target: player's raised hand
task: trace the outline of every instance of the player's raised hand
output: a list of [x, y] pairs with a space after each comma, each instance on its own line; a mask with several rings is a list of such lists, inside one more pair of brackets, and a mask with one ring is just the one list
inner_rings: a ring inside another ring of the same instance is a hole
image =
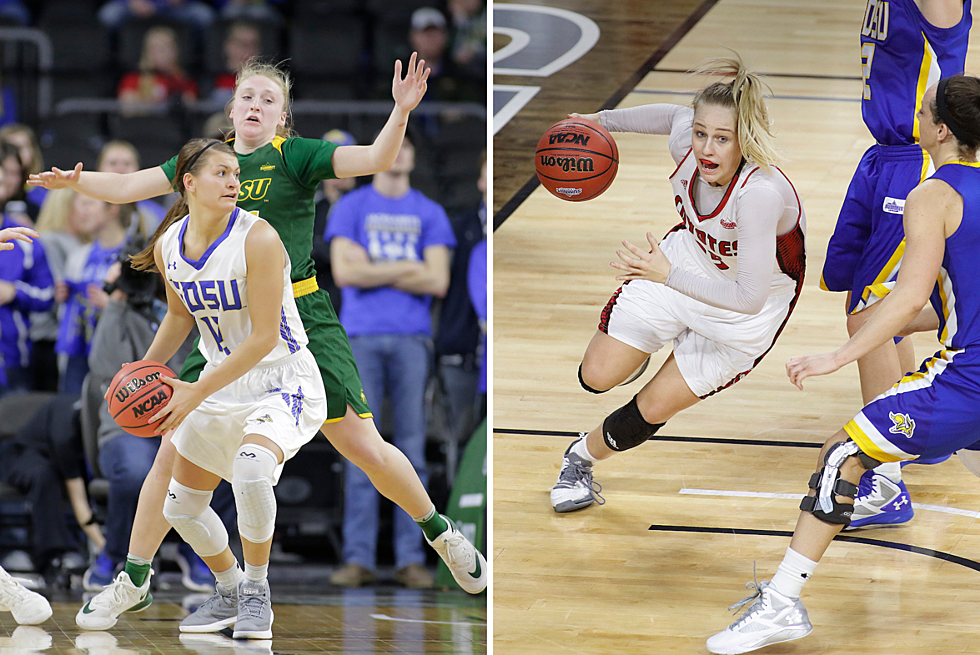
[[787, 374], [792, 384], [803, 390], [802, 382], [808, 377], [828, 374], [836, 371], [843, 365], [839, 361], [836, 352], [795, 357], [789, 360], [786, 365]]
[[671, 263], [659, 247], [657, 240], [652, 233], [647, 232], [647, 238], [651, 248], [650, 252], [646, 252], [627, 240], [622, 241], [623, 245], [629, 252], [617, 249], [616, 253], [620, 258], [622, 262], [610, 262], [611, 266], [626, 273], [615, 278], [620, 281], [643, 279], [664, 284], [670, 271]]
[[40, 186], [50, 190], [69, 187], [78, 182], [83, 165], [80, 161], [72, 171], [64, 171], [55, 167], [48, 171], [29, 175], [28, 184], [36, 186]]
[[39, 234], [35, 230], [24, 227], [10, 227], [0, 231], [0, 250], [11, 250], [16, 246], [10, 241], [17, 240], [32, 243], [32, 238], [38, 238]]
[[566, 116], [570, 119], [583, 119], [595, 122], [601, 124], [600, 120], [599, 113], [584, 114], [576, 113], [571, 113]]
[[425, 67], [425, 61], [417, 58], [417, 52], [413, 52], [408, 63], [404, 79], [402, 77], [402, 67], [400, 59], [395, 61], [394, 74], [392, 86], [392, 94], [397, 106], [404, 111], [412, 111], [419, 103], [427, 90], [427, 82], [431, 69]]

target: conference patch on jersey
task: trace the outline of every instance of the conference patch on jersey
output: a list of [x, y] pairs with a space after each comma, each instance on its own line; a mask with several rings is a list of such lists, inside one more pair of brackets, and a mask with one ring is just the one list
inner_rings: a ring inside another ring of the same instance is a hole
[[893, 214], [903, 215], [904, 213], [905, 199], [901, 199], [889, 197], [886, 196], [883, 202], [883, 211]]

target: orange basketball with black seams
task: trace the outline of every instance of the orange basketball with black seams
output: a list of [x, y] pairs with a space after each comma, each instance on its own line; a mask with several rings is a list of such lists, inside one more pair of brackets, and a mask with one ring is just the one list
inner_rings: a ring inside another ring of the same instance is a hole
[[559, 121], [544, 133], [538, 143], [535, 155], [535, 164], [538, 179], [547, 190], [558, 198], [571, 201], [585, 201], [599, 196], [612, 184], [618, 170], [619, 155], [617, 145], [607, 130], [597, 123], [586, 119], [576, 118]]
[[146, 422], [169, 402], [173, 392], [172, 387], [159, 380], [163, 376], [176, 379], [175, 373], [168, 367], [155, 361], [141, 360], [124, 365], [114, 377], [109, 386], [108, 411], [120, 428], [130, 434], [141, 437], [152, 437], [158, 434], [157, 428], [163, 419], [151, 424]]

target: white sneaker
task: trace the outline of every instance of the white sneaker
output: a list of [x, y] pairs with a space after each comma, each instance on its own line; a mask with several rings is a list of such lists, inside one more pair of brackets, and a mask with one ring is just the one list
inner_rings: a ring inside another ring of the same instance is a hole
[[739, 608], [751, 600], [756, 599], [740, 619], [724, 630], [708, 639], [706, 645], [709, 652], [722, 655], [735, 655], [752, 651], [767, 645], [798, 639], [807, 635], [813, 630], [805, 608], [799, 599], [793, 600], [776, 592], [766, 580], [757, 586], [753, 581], [746, 584], [747, 588], [755, 588], [755, 593], [728, 609]]
[[44, 596], [29, 590], [0, 567], [0, 611], [10, 611], [18, 624], [40, 624], [52, 616], [52, 609], [49, 602]]
[[115, 625], [120, 614], [127, 611], [137, 612], [143, 610], [151, 604], [153, 599], [149, 591], [150, 581], [153, 574], [152, 569], [147, 576], [142, 586], [136, 587], [126, 572], [121, 570], [112, 583], [86, 603], [79, 611], [76, 616], [76, 624], [83, 629], [92, 630], [107, 630]]
[[561, 513], [574, 511], [585, 508], [594, 503], [604, 504], [605, 500], [599, 493], [602, 489], [601, 485], [593, 480], [593, 463], [573, 453], [572, 448], [585, 437], [581, 437], [571, 444], [565, 452], [558, 480], [552, 489], [550, 496], [552, 505], [555, 511]]
[[447, 565], [454, 578], [461, 588], [471, 594], [479, 594], [487, 588], [487, 566], [485, 558], [479, 551], [458, 529], [452, 520], [444, 515], [440, 515], [447, 523], [450, 528], [431, 541], [426, 537], [427, 542], [433, 547]]

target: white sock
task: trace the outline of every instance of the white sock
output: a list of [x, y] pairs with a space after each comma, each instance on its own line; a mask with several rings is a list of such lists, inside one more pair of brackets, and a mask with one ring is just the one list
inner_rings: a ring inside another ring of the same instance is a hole
[[268, 561], [266, 564], [259, 566], [252, 565], [245, 561], [245, 580], [256, 582], [261, 582], [267, 580], [268, 566]]
[[242, 576], [242, 572], [237, 561], [227, 570], [222, 572], [213, 572], [216, 580], [225, 590], [236, 590]]
[[886, 477], [897, 485], [902, 479], [901, 467], [900, 462], [887, 462], [880, 465], [874, 469], [875, 472]]
[[807, 558], [788, 547], [784, 558], [778, 568], [777, 572], [773, 577], [770, 584], [777, 592], [792, 599], [798, 599], [804, 585], [812, 575], [818, 563]]
[[571, 452], [586, 460], [594, 463], [601, 461], [593, 455], [589, 450], [587, 444], [587, 438], [583, 437], [575, 442], [572, 447]]

